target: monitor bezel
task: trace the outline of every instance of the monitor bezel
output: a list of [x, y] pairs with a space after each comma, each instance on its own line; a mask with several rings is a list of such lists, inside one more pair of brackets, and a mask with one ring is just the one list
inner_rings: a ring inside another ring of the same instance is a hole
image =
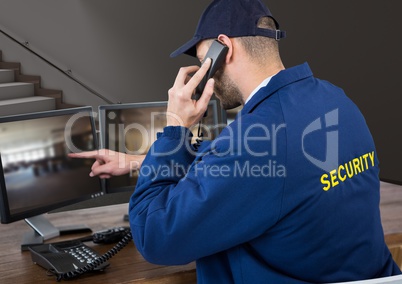
[[[27, 211], [11, 214], [7, 194], [7, 189], [6, 187], [2, 160], [0, 151], [0, 207], [1, 223], [6, 224], [14, 222], [50, 212], [50, 211], [64, 207], [82, 201], [95, 198], [104, 194], [104, 187], [99, 179], [99, 190], [93, 192], [95, 193], [83, 195], [79, 197], [61, 202], [45, 205], [41, 207], [27, 210]], [[0, 124], [2, 123], [13, 122], [51, 117], [67, 115], [74, 115], [80, 113], [88, 114], [90, 120], [94, 144], [95, 149], [99, 149], [99, 142], [95, 125], [93, 108], [89, 106], [85, 106], [83, 107], [78, 107], [66, 109], [51, 110], [47, 111], [15, 115], [0, 117]]]
[[[167, 107], [168, 101], [157, 101], [153, 102], [126, 103], [119, 104], [99, 105], [98, 110], [100, 144], [100, 148], [104, 149], [108, 149], [107, 141], [109, 141], [109, 137], [106, 137], [106, 112], [113, 110], [119, 110], [139, 108], [154, 107]], [[115, 187], [111, 188], [108, 178], [104, 183], [105, 194], [119, 193], [124, 192], [134, 192], [134, 187], [132, 185], [128, 186]], [[218, 125], [220, 121], [219, 115], [223, 115], [218, 113], [218, 105], [216, 100], [210, 100], [208, 106], [213, 108], [214, 115], [213, 120], [214, 125]], [[215, 137], [219, 136], [220, 129], [216, 127], [215, 132]], [[220, 120], [223, 120], [227, 118], [225, 117]]]

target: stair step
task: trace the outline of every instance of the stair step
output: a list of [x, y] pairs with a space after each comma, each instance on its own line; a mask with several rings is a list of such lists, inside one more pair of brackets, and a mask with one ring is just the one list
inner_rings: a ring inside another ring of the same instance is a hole
[[14, 82], [15, 77], [14, 74], [14, 70], [6, 69], [0, 69], [0, 84], [5, 83]]
[[4, 100], [0, 101], [0, 116], [5, 116], [19, 114], [30, 113], [35, 112], [46, 111], [55, 109], [55, 99], [53, 98], [37, 96], [28, 97], [15, 99]]
[[29, 75], [19, 74], [15, 77], [15, 81], [18, 82], [24, 82], [38, 84], [36, 85], [40, 86], [41, 78], [40, 76], [33, 75]]
[[33, 96], [34, 94], [34, 84], [30, 83], [20, 82], [11, 82], [13, 83], [8, 83], [0, 84], [0, 100], [14, 99], [24, 97]]
[[[41, 77], [36, 75], [29, 75], [21, 74], [21, 62], [3, 62], [3, 54], [0, 49], [0, 116], [26, 112], [39, 111], [53, 109], [60, 109], [76, 107], [78, 106], [66, 103], [62, 99], [63, 95], [61, 90], [55, 90], [45, 89], [41, 87]], [[13, 102], [22, 106], [17, 109], [14, 109]], [[32, 102], [28, 104], [28, 100], [32, 100]], [[43, 106], [36, 107], [41, 104]]]
[[4, 62], [0, 61], [0, 69], [12, 69], [16, 71], [17, 72], [19, 72], [21, 68], [21, 64], [18, 62]]

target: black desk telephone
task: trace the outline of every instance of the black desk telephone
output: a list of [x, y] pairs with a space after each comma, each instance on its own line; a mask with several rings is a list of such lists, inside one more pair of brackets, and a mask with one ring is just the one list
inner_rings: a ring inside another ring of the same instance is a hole
[[[76, 240], [47, 244], [37, 245], [29, 247], [33, 262], [43, 267], [56, 276], [57, 281], [70, 279], [78, 276], [86, 272], [93, 271], [101, 271], [109, 265], [108, 259], [115, 255], [120, 250], [127, 245], [132, 238], [129, 227], [117, 227], [111, 229], [94, 233], [92, 236]], [[113, 248], [103, 255], [99, 254], [81, 241], [91, 240], [95, 243], [107, 243], [118, 242]]]

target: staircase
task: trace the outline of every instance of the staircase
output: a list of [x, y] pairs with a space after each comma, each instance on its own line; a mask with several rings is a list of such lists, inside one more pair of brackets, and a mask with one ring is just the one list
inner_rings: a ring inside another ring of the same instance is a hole
[[62, 102], [62, 91], [41, 88], [41, 80], [40, 76], [26, 75], [21, 74], [21, 68], [20, 63], [12, 62], [2, 62], [2, 53], [0, 50], [0, 116], [4, 116], [27, 113], [44, 111], [64, 108], [77, 107], [74, 105], [66, 104]]

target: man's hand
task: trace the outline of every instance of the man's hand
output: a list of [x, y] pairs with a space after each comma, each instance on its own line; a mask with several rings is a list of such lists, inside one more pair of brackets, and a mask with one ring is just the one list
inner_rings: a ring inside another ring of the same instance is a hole
[[139, 169], [146, 155], [128, 155], [124, 153], [117, 152], [105, 149], [90, 151], [78, 153], [71, 153], [67, 156], [74, 158], [92, 158], [97, 160], [92, 164], [90, 175], [91, 177], [98, 176], [101, 178], [109, 178], [112, 176], [117, 176], [126, 174]]
[[[167, 111], [167, 126], [183, 126], [189, 128], [199, 122], [207, 109], [211, 97], [213, 93], [214, 82], [212, 78], [208, 80], [203, 92], [203, 93], [198, 101], [192, 100], [192, 96], [195, 90], [195, 89], [207, 72], [211, 64], [211, 59], [207, 58], [201, 67], [195, 66], [182, 67], [179, 71], [173, 86], [168, 92], [169, 97]], [[195, 72], [195, 73], [191, 78], [190, 75]]]

